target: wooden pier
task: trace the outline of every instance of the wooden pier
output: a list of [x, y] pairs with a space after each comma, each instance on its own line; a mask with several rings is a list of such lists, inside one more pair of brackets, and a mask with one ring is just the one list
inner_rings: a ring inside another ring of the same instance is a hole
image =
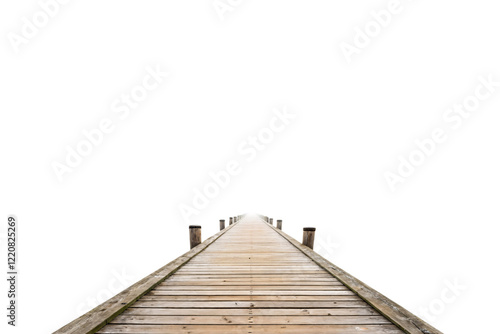
[[441, 334], [436, 329], [321, 257], [312, 250], [310, 245], [304, 246], [274, 226], [267, 217], [245, 217], [237, 216], [227, 228], [220, 224], [222, 231], [200, 244], [195, 243], [190, 251], [91, 311], [54, 333], [208, 333], [228, 334], [283, 333], [306, 334], [334, 333]]

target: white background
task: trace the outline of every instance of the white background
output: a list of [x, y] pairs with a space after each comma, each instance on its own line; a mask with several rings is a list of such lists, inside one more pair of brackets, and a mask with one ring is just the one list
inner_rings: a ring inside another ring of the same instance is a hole
[[[240, 161], [242, 170], [190, 223], [203, 225], [203, 239], [217, 232], [219, 219], [249, 211], [283, 219], [284, 231], [300, 240], [303, 226], [317, 226], [316, 245], [322, 245], [322, 255], [417, 315], [432, 304], [445, 306], [429, 322], [445, 333], [493, 333], [498, 315], [498, 240], [500, 164], [498, 157], [500, 88], [454, 131], [441, 119], [445, 110], [474, 92], [480, 75], [500, 80], [499, 7], [494, 1], [401, 1], [402, 11], [348, 63], [339, 46], [343, 41], [352, 44], [356, 29], [373, 20], [369, 12], [386, 9], [389, 1], [242, 1], [221, 19], [210, 0], [200, 1], [76, 1], [70, 1], [16, 53], [6, 34], [21, 33], [23, 19], [41, 10], [36, 0], [24, 0], [0, 4], [0, 20], [3, 37], [0, 49], [0, 112], [2, 253], [6, 254], [5, 239], [7, 214], [16, 214], [20, 223], [19, 253], [19, 325], [14, 329], [6, 325], [6, 317], [2, 315], [2, 333], [50, 333], [76, 318], [88, 298], [95, 298], [114, 283], [116, 272], [125, 272], [137, 281], [188, 250], [188, 224], [179, 213], [180, 202], [190, 206], [195, 188], [202, 189], [209, 180], [208, 172], [222, 170], [230, 159]], [[414, 140], [428, 138], [435, 127], [445, 128], [449, 138], [392, 193], [383, 175], [387, 171], [397, 171], [399, 154], [407, 157], [416, 147]], [[81, 131], [93, 129], [107, 116], [115, 120], [116, 129], [60, 183], [50, 164], [64, 161], [67, 145], [74, 147], [84, 138]], [[112, 102], [141, 82], [147, 65], [169, 71], [169, 77], [122, 122], [111, 109]], [[286, 105], [297, 117], [248, 163], [238, 151], [239, 145], [268, 125], [274, 108]], [[450, 303], [440, 300], [448, 280], [466, 286]], [[6, 281], [1, 280], [1, 305], [6, 305]]]

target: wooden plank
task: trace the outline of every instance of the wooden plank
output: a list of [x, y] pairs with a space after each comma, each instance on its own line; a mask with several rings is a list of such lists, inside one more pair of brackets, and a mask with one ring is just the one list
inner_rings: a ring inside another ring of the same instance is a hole
[[358, 334], [362, 333], [379, 334], [401, 334], [401, 331], [393, 325], [120, 325], [109, 324], [98, 333], [116, 334], [123, 333], [145, 334], [143, 333], [160, 334], [219, 334], [223, 333], [238, 334], [258, 333], [265, 334], [330, 334], [334, 333], [341, 334]]
[[255, 296], [250, 294], [245, 296], [241, 295], [231, 296], [216, 296], [218, 295], [210, 296], [202, 296], [198, 295], [186, 296], [173, 296], [151, 295], [146, 295], [141, 298], [142, 301], [195, 301], [204, 303], [208, 301], [235, 301], [240, 302], [251, 301], [249, 302], [258, 301], [312, 301], [343, 301], [347, 300], [352, 301], [362, 301], [359, 296], [354, 294], [350, 295], [326, 296], [298, 296], [294, 295], [282, 296], [271, 295], [265, 296]]
[[320, 275], [325, 273], [323, 269], [318, 268], [316, 269], [312, 269], [296, 267], [291, 269], [277, 268], [263, 269], [253, 268], [251, 267], [247, 269], [240, 269], [236, 268], [232, 271], [231, 268], [224, 269], [210, 268], [212, 269], [196, 268], [183, 269], [178, 274], [187, 276], [192, 275], [192, 276], [215, 275], [229, 275], [230, 278], [233, 275], [260, 275], [264, 276], [275, 275], [285, 275], [287, 274], [291, 276], [295, 275], [299, 275], [302, 277], [313, 277], [318, 274]]
[[178, 288], [199, 286], [216, 287], [230, 286], [234, 287], [251, 285], [255, 288], [264, 287], [274, 287], [278, 288], [281, 286], [289, 286], [302, 287], [306, 289], [309, 287], [321, 286], [326, 287], [334, 287], [343, 286], [342, 283], [334, 281], [316, 281], [310, 280], [294, 281], [290, 279], [285, 281], [281, 280], [278, 281], [274, 280], [256, 280], [249, 278], [244, 280], [219, 279], [213, 280], [182, 280], [163, 282], [158, 285], [158, 288], [166, 288], [173, 289]]
[[148, 293], [147, 295], [164, 296], [200, 296], [198, 297], [207, 296], [243, 296], [247, 295], [256, 296], [274, 296], [278, 295], [283, 296], [287, 295], [292, 296], [320, 296], [356, 295], [350, 290], [342, 286], [343, 290], [333, 290], [329, 291], [321, 290], [283, 290], [279, 291], [273, 290], [263, 290], [259, 291], [251, 290], [227, 291], [221, 290], [213, 291], [215, 290], [187, 290], [183, 291], [169, 290], [162, 290], [156, 289]]
[[177, 292], [186, 291], [220, 291], [229, 290], [233, 291], [240, 290], [253, 290], [251, 291], [260, 290], [287, 291], [302, 291], [307, 290], [330, 291], [341, 291], [350, 290], [342, 285], [296, 285], [250, 285], [252, 284], [244, 285], [234, 285], [230, 284], [222, 285], [196, 285], [194, 284], [190, 286], [186, 285], [173, 285], [175, 286], [161, 285], [157, 286], [155, 290], [162, 291], [179, 291]]
[[112, 321], [112, 324], [179, 324], [192, 325], [203, 324], [207, 325], [242, 324], [249, 324], [250, 320], [253, 325], [349, 325], [362, 325], [391, 324], [386, 318], [379, 315], [369, 316], [351, 316], [347, 315], [335, 316], [311, 316], [307, 315], [287, 316], [254, 316], [256, 315], [234, 316], [225, 315], [217, 316], [202, 316], [196, 315], [182, 316], [146, 315], [142, 316], [134, 315], [120, 315]]
[[219, 309], [201, 308], [193, 309], [187, 308], [183, 309], [179, 308], [152, 308], [130, 307], [121, 314], [123, 315], [181, 315], [185, 316], [194, 315], [202, 316], [203, 315], [249, 315], [250, 313], [255, 316], [276, 316], [280, 315], [295, 316], [311, 315], [312, 316], [331, 316], [348, 315], [352, 316], [357, 315], [379, 315], [379, 313], [372, 308], [297, 308], [293, 309], [287, 308], [265, 309], [254, 308], [250, 309], [246, 308]]
[[140, 299], [134, 305], [134, 307], [145, 307], [168, 308], [217, 308], [221, 309], [228, 308], [302, 308], [344, 308], [367, 307], [371, 307], [363, 301], [293, 301], [213, 301], [207, 301], [202, 304], [200, 302], [194, 301], [183, 302], [169, 301], [148, 301]]
[[[299, 281], [306, 280], [329, 281], [339, 281], [333, 277], [329, 273], [325, 272], [326, 273], [318, 273], [311, 277], [301, 277], [300, 275], [280, 274], [270, 274], [266, 275], [260, 274], [252, 274], [250, 279], [255, 280], [260, 278], [260, 279], [272, 281], [273, 280], [283, 280], [294, 279]], [[241, 274], [233, 275], [229, 276], [221, 274], [195, 275], [191, 275], [176, 273], [176, 275], [168, 279], [170, 280], [180, 280], [180, 281], [196, 279], [220, 279], [235, 280], [240, 279], [245, 280], [250, 278], [249, 274]]]
[[318, 282], [318, 284], [326, 284], [328, 283], [343, 284], [334, 277], [315, 275], [315, 277], [302, 277], [295, 275], [266, 275], [265, 277], [261, 275], [251, 275], [251, 277], [242, 275], [241, 277], [229, 277], [220, 275], [216, 276], [197, 276], [176, 274], [178, 275], [169, 277], [167, 280], [161, 283], [163, 285], [184, 285], [176, 282], [188, 282], [192, 283], [207, 282], [207, 283], [216, 282], [225, 284], [233, 282], [251, 282], [258, 283], [262, 282], [266, 284], [280, 283], [283, 282], [296, 282], [300, 284], [309, 282], [313, 283]]

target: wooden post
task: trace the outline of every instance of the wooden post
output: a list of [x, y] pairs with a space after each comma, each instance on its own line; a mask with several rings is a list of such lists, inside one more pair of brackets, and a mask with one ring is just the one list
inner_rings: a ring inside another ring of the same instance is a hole
[[190, 236], [190, 245], [191, 249], [201, 243], [201, 226], [197, 225], [191, 225], [189, 226]]
[[225, 221], [226, 220], [222, 219], [220, 221], [220, 230], [226, 229], [225, 228]]
[[312, 227], [306, 227], [304, 228], [303, 229], [303, 240], [302, 244], [312, 249], [313, 249], [314, 244], [314, 240], [315, 232], [316, 228]]
[[269, 217], [266, 216], [265, 219], [266, 222], [269, 222]]
[[270, 218], [269, 221], [270, 224], [273, 225], [273, 218]]
[[277, 228], [280, 230], [282, 230], [282, 220], [277, 220]]
[[233, 223], [233, 217], [230, 217], [229, 220], [229, 225], [232, 225]]
[[233, 219], [234, 223], [238, 222], [237, 221], [237, 219], [236, 215]]

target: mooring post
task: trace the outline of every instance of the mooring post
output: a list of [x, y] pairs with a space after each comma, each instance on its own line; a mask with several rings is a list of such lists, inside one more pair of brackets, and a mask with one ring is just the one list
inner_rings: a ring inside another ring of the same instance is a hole
[[265, 219], [266, 222], [269, 222], [269, 217], [266, 216]]
[[277, 220], [277, 228], [280, 230], [282, 230], [282, 220]]
[[313, 249], [314, 244], [314, 240], [315, 232], [316, 228], [312, 227], [306, 227], [304, 228], [303, 229], [303, 240], [302, 244], [312, 249]]
[[237, 221], [237, 217], [235, 216], [233, 219], [235, 224]]
[[233, 219], [231, 216], [229, 219], [229, 225], [232, 225], [233, 223]]
[[201, 226], [199, 225], [191, 225], [189, 226], [190, 240], [190, 247], [193, 248], [199, 244], [201, 243]]
[[225, 228], [225, 221], [226, 220], [222, 219], [220, 221], [220, 230], [226, 229]]
[[273, 224], [273, 218], [270, 218], [269, 224], [270, 223], [272, 226]]

